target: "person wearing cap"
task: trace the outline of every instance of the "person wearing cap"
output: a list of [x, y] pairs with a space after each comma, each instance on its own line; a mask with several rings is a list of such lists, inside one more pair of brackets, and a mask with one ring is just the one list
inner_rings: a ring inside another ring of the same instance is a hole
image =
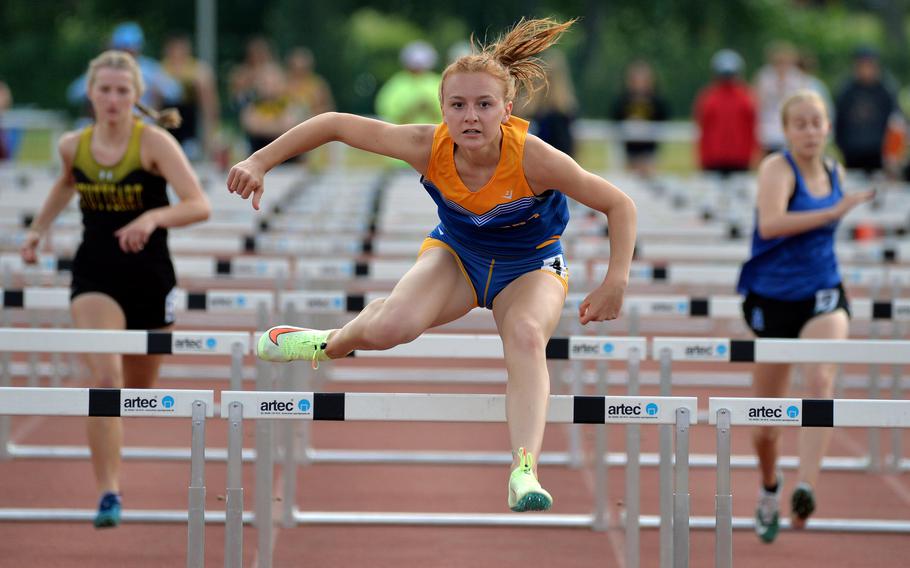
[[852, 75], [842, 87], [835, 101], [834, 135], [836, 144], [842, 152], [846, 168], [864, 170], [867, 174], [883, 169], [883, 145], [890, 121], [900, 116], [895, 90], [883, 76], [877, 51], [867, 46], [861, 46], [854, 51]]
[[375, 102], [376, 113], [382, 119], [395, 124], [406, 124], [423, 123], [436, 124], [442, 120], [438, 97], [438, 93], [441, 76], [432, 70], [437, 62], [437, 52], [428, 42], [417, 40], [406, 44], [400, 53], [400, 59], [403, 69], [393, 75], [378, 92]]
[[[141, 27], [136, 22], [125, 22], [120, 24], [114, 29], [109, 42], [109, 49], [125, 51], [131, 54], [139, 66], [145, 86], [145, 90], [140, 100], [146, 107], [155, 108], [178, 104], [182, 96], [182, 88], [179, 82], [167, 74], [157, 60], [141, 54], [144, 43], [144, 35]], [[91, 109], [87, 93], [87, 74], [82, 74], [67, 88], [67, 100], [75, 106], [80, 106], [90, 113]]]
[[712, 57], [711, 66], [715, 76], [713, 82], [701, 91], [697, 98], [694, 110], [694, 118], [699, 128], [698, 151], [699, 164], [703, 170], [716, 172], [726, 175], [731, 173], [749, 170], [757, 156], [758, 146], [756, 136], [756, 104], [749, 86], [740, 78], [744, 65], [741, 56], [733, 50], [723, 48]]

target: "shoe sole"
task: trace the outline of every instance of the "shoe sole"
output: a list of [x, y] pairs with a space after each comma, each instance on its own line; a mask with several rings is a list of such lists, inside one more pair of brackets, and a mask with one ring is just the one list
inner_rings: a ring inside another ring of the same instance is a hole
[[119, 518], [116, 518], [110, 515], [106, 515], [102, 517], [96, 517], [93, 524], [95, 528], [103, 529], [104, 528], [113, 528], [119, 526]]
[[776, 538], [779, 531], [779, 527], [769, 527], [763, 531], [756, 527], [756, 533], [762, 542], [769, 544], [773, 542]]
[[525, 495], [513, 506], [509, 508], [515, 512], [538, 511], [542, 511], [549, 510], [552, 504], [552, 500], [543, 494], [531, 492]]
[[813, 495], [806, 491], [795, 491], [792, 497], [791, 504], [792, 511], [797, 518], [801, 520], [806, 520], [815, 511], [815, 503]]

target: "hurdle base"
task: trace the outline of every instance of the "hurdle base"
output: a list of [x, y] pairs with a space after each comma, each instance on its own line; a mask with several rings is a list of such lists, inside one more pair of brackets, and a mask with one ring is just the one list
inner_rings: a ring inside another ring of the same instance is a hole
[[[93, 509], [63, 509], [41, 508], [0, 508], [0, 522], [81, 522], [92, 523], [97, 511]], [[184, 510], [127, 510], [122, 511], [121, 522], [130, 524], [134, 523], [163, 524], [176, 523], [185, 525], [188, 521], [188, 513]], [[225, 524], [225, 511], [214, 511], [206, 510], [205, 515], [205, 524]], [[254, 516], [253, 511], [245, 511], [242, 516], [244, 524], [252, 524]]]

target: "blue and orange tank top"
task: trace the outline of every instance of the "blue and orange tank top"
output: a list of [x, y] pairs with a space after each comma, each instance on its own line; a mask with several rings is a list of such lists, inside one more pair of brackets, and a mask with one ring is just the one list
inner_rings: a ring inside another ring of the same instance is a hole
[[[80, 198], [79, 203], [83, 218], [83, 246], [101, 254], [123, 255], [114, 232], [151, 209], [167, 206], [169, 202], [166, 189], [167, 183], [164, 178], [143, 169], [140, 156], [140, 141], [145, 124], [136, 118], [126, 151], [118, 163], [112, 166], [102, 166], [92, 157], [91, 148], [93, 126], [89, 126], [81, 131], [72, 170], [76, 189]], [[146, 257], [167, 254], [167, 230], [158, 227], [150, 237], [142, 256]]]
[[[817, 291], [838, 286], [841, 282], [834, 246], [834, 239], [838, 221], [795, 235], [766, 239], [759, 236], [757, 212], [756, 213], [750, 259], [743, 265], [737, 287], [738, 293], [745, 294], [751, 292], [769, 298], [787, 301], [805, 300], [813, 297]], [[842, 199], [843, 195], [836, 165], [825, 166], [832, 191], [827, 195], [818, 198], [810, 193], [798, 167], [788, 150], [784, 155], [793, 170], [795, 177], [794, 192], [788, 204], [788, 211], [797, 212], [812, 211], [833, 207]]]
[[508, 122], [501, 125], [502, 137], [500, 160], [490, 180], [480, 190], [472, 191], [467, 188], [457, 173], [454, 159], [455, 145], [444, 122], [436, 127], [427, 174], [421, 178], [421, 183], [437, 205], [441, 229], [462, 245], [478, 253], [492, 257], [520, 257], [558, 242], [570, 218], [566, 198], [557, 188], [549, 189], [540, 195], [535, 195], [525, 179], [523, 167], [524, 148], [529, 122], [512, 116]]

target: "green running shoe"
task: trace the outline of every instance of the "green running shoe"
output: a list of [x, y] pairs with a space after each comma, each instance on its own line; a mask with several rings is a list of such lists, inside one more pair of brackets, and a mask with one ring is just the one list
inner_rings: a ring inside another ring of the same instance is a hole
[[549, 510], [552, 505], [552, 497], [546, 490], [542, 488], [533, 471], [533, 456], [524, 449], [520, 448], [519, 466], [511, 472], [509, 483], [508, 505], [511, 510], [517, 512]]
[[287, 362], [297, 360], [310, 360], [314, 369], [318, 369], [318, 362], [330, 359], [325, 351], [330, 330], [315, 330], [304, 328], [288, 326], [277, 326], [270, 329], [260, 337], [257, 347], [257, 354], [260, 359], [272, 362]]
[[780, 528], [779, 515], [779, 506], [781, 487], [781, 481], [778, 477], [778, 487], [776, 492], [772, 492], [768, 491], [762, 487], [759, 493], [759, 498], [755, 516], [755, 532], [764, 543], [772, 543], [777, 536]]
[[121, 515], [121, 500], [120, 496], [112, 492], [106, 492], [100, 500], [97, 513], [93, 523], [96, 528], [112, 528], [119, 526]]
[[816, 505], [813, 491], [809, 484], [804, 482], [798, 484], [793, 493], [791, 499], [792, 522], [793, 528], [799, 529], [804, 528], [810, 515], [815, 511]]

